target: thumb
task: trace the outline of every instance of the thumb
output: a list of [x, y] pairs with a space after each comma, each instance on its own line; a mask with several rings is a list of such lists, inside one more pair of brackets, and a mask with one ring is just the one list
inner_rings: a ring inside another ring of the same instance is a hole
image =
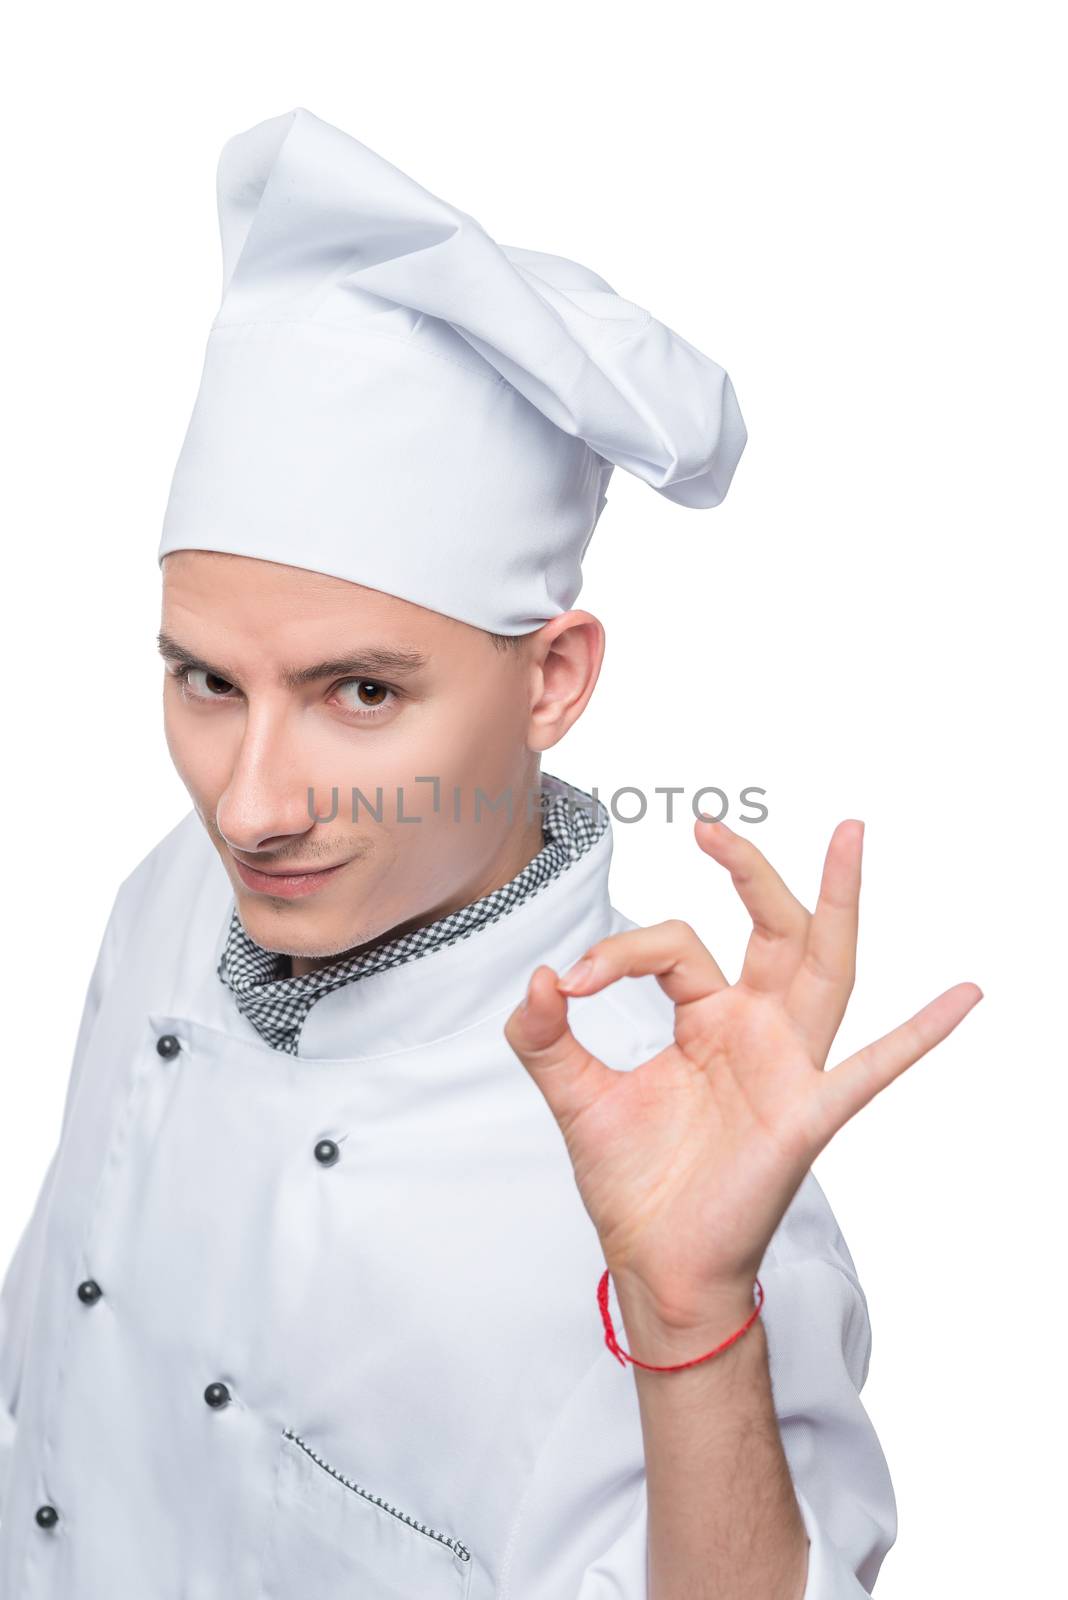
[[511, 1013], [504, 1027], [505, 1038], [538, 1086], [562, 1128], [566, 1128], [582, 1110], [607, 1089], [614, 1073], [578, 1041], [568, 1023], [568, 997], [557, 988], [557, 973], [543, 964], [533, 972], [524, 1001]]

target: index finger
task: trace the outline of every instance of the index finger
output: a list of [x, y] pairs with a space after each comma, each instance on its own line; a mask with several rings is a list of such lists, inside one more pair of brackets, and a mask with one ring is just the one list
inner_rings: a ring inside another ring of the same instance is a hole
[[623, 977], [654, 976], [662, 990], [678, 1006], [704, 998], [727, 987], [727, 981], [713, 956], [690, 925], [680, 919], [672, 919], [658, 924], [627, 930], [607, 936], [591, 945], [582, 959], [557, 981], [565, 993], [577, 996], [596, 992]]

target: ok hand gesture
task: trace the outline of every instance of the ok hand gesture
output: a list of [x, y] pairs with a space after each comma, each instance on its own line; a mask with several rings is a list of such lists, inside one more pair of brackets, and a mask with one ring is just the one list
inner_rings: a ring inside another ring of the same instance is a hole
[[[957, 983], [886, 1035], [827, 1071], [826, 1061], [854, 984], [863, 824], [845, 820], [832, 833], [814, 914], [799, 903], [755, 845], [722, 824], [700, 820], [694, 828], [698, 846], [728, 871], [753, 925], [741, 974], [732, 985], [689, 924], [675, 920], [616, 934], [597, 942], [563, 979], [543, 964], [532, 975], [526, 1001], [509, 1016], [504, 1035], [539, 1087], [563, 1132], [579, 1188], [617, 1285], [626, 1279], [667, 1325], [684, 1327], [725, 1292], [739, 1305], [751, 1304], [752, 1284], [772, 1236], [814, 1158], [849, 1119], [957, 1026], [982, 995], [975, 983]], [[568, 1026], [567, 995], [590, 995], [625, 977], [653, 974], [675, 1006], [674, 1041], [633, 1071], [617, 1071], [584, 1049]]]

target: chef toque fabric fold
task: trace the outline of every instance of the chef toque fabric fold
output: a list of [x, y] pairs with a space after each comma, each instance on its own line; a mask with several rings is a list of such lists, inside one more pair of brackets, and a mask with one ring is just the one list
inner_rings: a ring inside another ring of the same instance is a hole
[[620, 466], [683, 507], [710, 508], [723, 501], [746, 441], [746, 429], [727, 372], [588, 268], [559, 256], [497, 244], [472, 217], [434, 195], [354, 138], [299, 107], [230, 138], [219, 155], [217, 190], [223, 261], [223, 298], [209, 332], [200, 386], [170, 487], [158, 557], [183, 547], [224, 551], [314, 570], [366, 585], [495, 633], [525, 634], [573, 606], [582, 583], [581, 560], [602, 512], [613, 467]]

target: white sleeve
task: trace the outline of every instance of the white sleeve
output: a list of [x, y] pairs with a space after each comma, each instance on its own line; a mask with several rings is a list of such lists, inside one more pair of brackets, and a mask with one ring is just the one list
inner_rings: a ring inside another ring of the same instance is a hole
[[[871, 1337], [867, 1308], [849, 1253], [823, 1192], [810, 1171], [795, 1196], [767, 1252], [759, 1274], [765, 1293], [763, 1310], [773, 1394], [785, 1454], [810, 1543], [805, 1600], [862, 1600], [871, 1594], [882, 1562], [898, 1533], [894, 1491], [878, 1438], [860, 1398], [870, 1359]], [[607, 1349], [567, 1401], [540, 1456], [509, 1549], [502, 1600], [647, 1600], [647, 1503], [643, 1460], [634, 1453], [636, 1394], [632, 1373], [624, 1374]], [[618, 1387], [624, 1375], [630, 1380], [626, 1392]]]
[[25, 1349], [30, 1330], [52, 1185], [63, 1138], [79, 1082], [79, 1070], [105, 989], [114, 974], [118, 961], [119, 922], [117, 897], [108, 920], [86, 994], [67, 1086], [60, 1136], [38, 1190], [36, 1200], [0, 1284], [0, 1523], [2, 1518], [15, 1439], [17, 1410]]
[[766, 1324], [773, 1395], [783, 1446], [810, 1543], [805, 1600], [861, 1600], [872, 1593], [880, 1567], [897, 1534], [896, 1499], [876, 1432], [860, 1398], [870, 1359], [871, 1333], [865, 1298], [853, 1271], [834, 1259], [810, 1256], [770, 1263], [760, 1275], [767, 1299], [762, 1315], [774, 1306]]

